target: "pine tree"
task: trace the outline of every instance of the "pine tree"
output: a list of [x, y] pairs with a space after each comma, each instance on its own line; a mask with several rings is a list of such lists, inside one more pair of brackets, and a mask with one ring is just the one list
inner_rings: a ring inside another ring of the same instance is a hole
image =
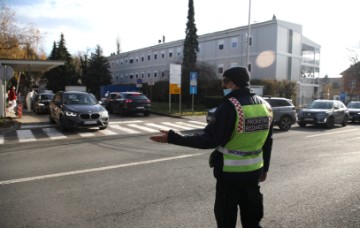
[[187, 18], [188, 20], [186, 26], [186, 32], [185, 30], [186, 35], [184, 43], [183, 51], [182, 74], [182, 97], [184, 98], [184, 102], [190, 102], [191, 97], [189, 93], [190, 81], [190, 72], [196, 70], [196, 66], [198, 47], [198, 41], [197, 30], [196, 26], [195, 21], [194, 5], [193, 0], [189, 0], [188, 5], [188, 14]]
[[51, 90], [55, 92], [62, 90], [65, 90], [65, 85], [77, 85], [78, 83], [79, 77], [76, 72], [75, 67], [73, 63], [73, 60], [66, 47], [65, 37], [61, 33], [60, 40], [56, 45], [55, 41], [50, 55], [48, 59], [53, 60], [64, 60], [66, 65], [56, 67], [45, 73], [44, 77], [47, 79], [47, 89]]
[[83, 75], [83, 79], [84, 83], [89, 91], [93, 93], [96, 97], [100, 98], [100, 86], [103, 85], [107, 85], [111, 83], [111, 78], [112, 80], [111, 74], [109, 70], [110, 66], [107, 60], [103, 55], [103, 53], [102, 48], [98, 44], [95, 50], [95, 53], [91, 53], [91, 56], [87, 65], [88, 65], [86, 72], [86, 75]]

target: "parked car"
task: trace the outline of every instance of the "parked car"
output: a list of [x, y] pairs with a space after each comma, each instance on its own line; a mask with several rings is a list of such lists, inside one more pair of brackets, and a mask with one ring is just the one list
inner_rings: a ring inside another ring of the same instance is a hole
[[277, 126], [282, 130], [286, 131], [290, 129], [292, 125], [296, 123], [297, 119], [295, 106], [293, 104], [292, 100], [286, 98], [280, 97], [264, 97], [265, 100], [271, 105], [273, 112], [273, 120], [274, 126]]
[[348, 103], [347, 107], [349, 111], [349, 120], [351, 120], [353, 122], [360, 121], [360, 101], [352, 101]]
[[112, 94], [111, 92], [107, 103], [107, 108], [110, 113], [117, 113], [121, 115], [132, 114], [137, 113], [141, 113], [146, 116], [149, 116], [150, 114], [151, 101], [142, 93], [138, 92], [116, 92], [118, 93], [113, 92]]
[[306, 108], [300, 110], [298, 114], [298, 123], [300, 127], [306, 127], [307, 124], [321, 125], [325, 125], [329, 128], [333, 128], [335, 124], [341, 124], [342, 126], [346, 126], [349, 118], [349, 112], [347, 108], [341, 101], [335, 100], [315, 100], [310, 103]]
[[79, 92], [73, 91], [65, 92], [61, 91], [57, 92], [50, 103], [49, 121], [52, 123], [55, 122], [57, 123], [62, 131], [69, 129], [76, 128], [92, 128], [97, 127], [101, 130], [106, 129], [108, 125], [109, 117], [107, 110], [97, 102], [94, 95], [86, 92]]
[[42, 93], [38, 93], [40, 94], [35, 95], [34, 99], [33, 97], [31, 103], [32, 109], [36, 114], [43, 113], [48, 113], [49, 111], [49, 104], [52, 99], [53, 99], [54, 95], [55, 94]]
[[[279, 97], [264, 97], [264, 101], [265, 100], [272, 106], [273, 110], [273, 117], [274, 125], [278, 126], [281, 130], [289, 130], [293, 124], [295, 124], [297, 119], [296, 115], [296, 111], [295, 107], [290, 99]], [[209, 123], [213, 118], [216, 108], [212, 108], [208, 110], [206, 117], [206, 121]]]

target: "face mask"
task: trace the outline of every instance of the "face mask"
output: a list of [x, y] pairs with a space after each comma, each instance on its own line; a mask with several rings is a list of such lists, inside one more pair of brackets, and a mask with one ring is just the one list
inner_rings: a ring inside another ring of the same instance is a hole
[[225, 97], [226, 96], [231, 92], [232, 92], [232, 89], [223, 89], [223, 93]]

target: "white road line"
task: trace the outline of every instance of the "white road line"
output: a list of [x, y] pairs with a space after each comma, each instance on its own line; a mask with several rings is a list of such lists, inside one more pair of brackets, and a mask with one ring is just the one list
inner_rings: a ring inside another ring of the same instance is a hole
[[167, 130], [174, 129], [172, 130], [176, 130], [178, 129], [168, 127], [168, 126], [161, 125], [152, 123], [147, 123], [146, 125], [157, 128], [158, 130], [157, 131], [158, 133], [159, 129]]
[[337, 131], [326, 133], [319, 134], [313, 135], [305, 136], [305, 138], [310, 138], [315, 137], [328, 135], [337, 134], [345, 132], [354, 131], [359, 130], [357, 129], [349, 129], [351, 130]]
[[204, 153], [198, 153], [194, 154], [189, 154], [177, 156], [158, 159], [150, 160], [139, 162], [134, 162], [125, 164], [121, 164], [115, 165], [96, 168], [65, 172], [38, 176], [24, 178], [14, 179], [10, 180], [0, 181], [0, 185], [6, 185], [24, 182], [26, 182], [45, 179], [59, 177], [67, 176], [86, 173], [103, 171], [121, 168], [140, 165], [160, 162], [186, 158], [190, 157], [199, 156], [203, 154]]
[[29, 125], [24, 125], [19, 128], [21, 129], [25, 129], [23, 130], [27, 129], [40, 128], [54, 127], [56, 125], [52, 124], [35, 124], [31, 125], [31, 124]]
[[128, 124], [127, 126], [140, 129], [144, 131], [151, 132], [159, 132], [159, 131], [154, 129], [143, 126], [142, 126], [135, 124]]
[[25, 142], [36, 141], [36, 139], [32, 132], [30, 131], [32, 130], [18, 130], [16, 131], [17, 133], [17, 137], [18, 135], [19, 142]]
[[136, 121], [121, 121], [109, 122], [110, 125], [123, 124], [139, 123], [143, 122], [144, 121], [138, 120], [134, 120]]
[[103, 129], [105, 130], [102, 130], [99, 132], [105, 135], [117, 135], [117, 133], [109, 130], [107, 129]]
[[97, 135], [94, 133], [88, 132], [84, 132], [86, 133], [78, 133], [78, 135], [80, 135], [82, 137], [92, 137]]
[[0, 144], [4, 144], [4, 136], [0, 136]]
[[63, 139], [67, 138], [67, 137], [54, 128], [46, 128], [42, 129], [45, 134], [51, 139], [53, 140], [58, 139]]
[[181, 122], [176, 122], [176, 124], [183, 125], [184, 126], [191, 127], [195, 129], [201, 129], [205, 127], [197, 125]]
[[176, 124], [168, 122], [162, 122], [162, 124], [163, 124], [177, 128], [183, 129], [186, 130], [190, 130], [194, 129], [194, 128], [183, 126]]
[[196, 121], [187, 121], [189, 122], [200, 125], [205, 127], [207, 124], [207, 123]]
[[131, 134], [136, 134], [140, 133], [140, 132], [127, 128], [119, 126], [120, 125], [113, 125], [109, 126], [109, 127], [125, 132]]

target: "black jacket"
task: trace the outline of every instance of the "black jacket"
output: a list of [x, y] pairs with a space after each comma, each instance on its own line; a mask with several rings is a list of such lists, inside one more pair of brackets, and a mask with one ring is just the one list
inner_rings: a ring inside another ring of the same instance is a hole
[[[214, 115], [214, 120], [206, 126], [202, 134], [194, 134], [182, 135], [172, 130], [169, 131], [168, 142], [172, 144], [191, 147], [193, 148], [208, 149], [215, 148], [218, 146], [224, 147], [228, 141], [229, 141], [234, 129], [237, 115], [232, 103], [227, 99], [230, 97], [234, 97], [239, 101], [242, 106], [249, 105], [261, 102], [254, 94], [252, 94], [248, 88], [244, 88], [233, 91], [225, 97], [221, 105], [217, 109]], [[250, 177], [258, 178], [262, 171], [267, 172], [269, 169], [272, 146], [272, 132], [273, 124], [271, 124], [270, 131], [263, 147], [263, 153], [264, 165], [262, 169], [256, 171], [245, 173], [226, 173], [222, 172], [223, 164], [223, 157], [220, 151], [215, 150], [212, 154], [210, 158], [212, 161], [214, 168], [214, 176], [217, 178], [223, 177], [227, 178], [236, 179], [246, 177], [246, 178]]]

